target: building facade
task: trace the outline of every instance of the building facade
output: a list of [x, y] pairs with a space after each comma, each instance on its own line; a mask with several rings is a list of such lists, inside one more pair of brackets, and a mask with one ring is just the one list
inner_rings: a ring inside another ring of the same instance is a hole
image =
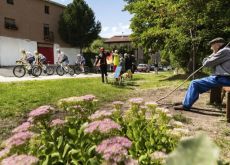
[[65, 6], [48, 0], [1, 0], [0, 3], [0, 66], [14, 65], [16, 60], [20, 58], [20, 50], [24, 49], [33, 53], [36, 50], [41, 53], [45, 55], [47, 59], [50, 63], [55, 63], [57, 59], [56, 49], [59, 48], [65, 52], [68, 55], [71, 62], [74, 62], [76, 53], [79, 53], [79, 49], [69, 47], [69, 45], [62, 41], [58, 33], [58, 25], [59, 19], [61, 14], [65, 8]]
[[137, 62], [138, 63], [142, 63], [143, 61], [144, 54], [143, 49], [139, 47], [135, 47], [133, 46], [131, 41], [129, 37], [129, 35], [117, 35], [115, 36], [114, 36], [110, 38], [105, 40], [104, 43], [108, 45], [109, 48], [113, 49], [117, 49], [119, 50], [121, 48], [126, 49], [128, 52], [121, 52], [123, 53], [127, 53], [130, 51], [133, 52], [134, 55]]

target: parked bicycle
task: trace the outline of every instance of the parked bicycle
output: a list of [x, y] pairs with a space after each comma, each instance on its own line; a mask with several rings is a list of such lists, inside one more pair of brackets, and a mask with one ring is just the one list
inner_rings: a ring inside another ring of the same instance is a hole
[[88, 66], [84, 66], [84, 71], [81, 67], [80, 64], [75, 64], [73, 67], [74, 73], [78, 75], [81, 73], [88, 74], [89, 72], [89, 67]]
[[16, 65], [13, 69], [13, 73], [15, 77], [21, 78], [21, 77], [25, 76], [26, 73], [30, 74], [28, 75], [32, 75], [36, 77], [40, 76], [38, 75], [32, 71], [37, 70], [37, 66], [33, 66], [29, 64], [22, 61], [23, 60], [18, 60], [17, 62], [16, 60]]
[[[37, 64], [35, 64], [32, 68], [32, 72], [37, 75], [40, 76], [42, 72], [42, 70], [45, 74], [49, 75], [53, 75], [54, 73], [54, 67], [50, 66], [49, 62], [49, 60], [47, 64], [42, 64], [42, 62], [40, 61], [38, 61]], [[35, 66], [37, 67], [34, 67]]]
[[74, 70], [67, 64], [68, 65], [63, 65], [63, 63], [57, 63], [58, 65], [56, 69], [56, 73], [60, 76], [64, 76], [62, 75], [69, 73], [72, 77], [74, 74]]

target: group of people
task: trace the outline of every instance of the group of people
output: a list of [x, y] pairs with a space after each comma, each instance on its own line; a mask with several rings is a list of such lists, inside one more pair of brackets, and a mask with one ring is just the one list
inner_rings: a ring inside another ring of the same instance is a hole
[[[20, 59], [27, 67], [30, 75], [32, 72], [32, 65], [35, 64], [42, 63], [40, 64], [45, 66], [46, 62], [46, 58], [43, 54], [39, 53], [36, 49], [34, 52], [34, 54], [33, 54], [30, 52], [23, 49], [22, 51], [21, 49], [21, 59]], [[44, 68], [44, 72], [46, 72], [46, 68]]]
[[128, 55], [127, 53], [121, 54], [118, 53], [118, 50], [114, 50], [114, 51], [110, 53], [111, 52], [106, 52], [104, 48], [102, 47], [101, 46], [99, 56], [96, 56], [96, 58], [94, 66], [98, 66], [98, 63], [100, 68], [102, 80], [103, 84], [105, 81], [106, 83], [108, 82], [107, 75], [108, 77], [107, 70], [107, 61], [108, 57], [112, 55], [112, 57], [113, 71], [116, 72], [116, 70], [119, 66], [121, 68], [120, 72], [120, 76], [124, 73], [130, 70], [133, 74], [136, 68], [135, 61], [136, 63], [134, 55]]

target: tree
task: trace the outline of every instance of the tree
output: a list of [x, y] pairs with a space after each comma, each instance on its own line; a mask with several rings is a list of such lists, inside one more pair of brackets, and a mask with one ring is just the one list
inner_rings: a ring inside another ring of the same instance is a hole
[[127, 2], [125, 9], [129, 11], [133, 16], [131, 23], [131, 28], [133, 32], [131, 36], [134, 42], [145, 48], [160, 49], [165, 51], [168, 56], [164, 56], [168, 59], [170, 59], [174, 66], [179, 66], [185, 69], [185, 71], [191, 71], [192, 67], [191, 66], [195, 64], [195, 60], [199, 65], [203, 57], [210, 53], [209, 47], [207, 45], [208, 42], [215, 37], [223, 37], [227, 39], [230, 35], [229, 19], [230, 15], [229, 1], [215, 0], [140, 0], [123, 0]]
[[84, 0], [74, 0], [73, 3], [69, 4], [60, 17], [59, 26], [59, 32], [62, 39], [66, 42], [73, 46], [78, 47], [80, 48], [80, 52], [82, 53], [82, 49], [85, 47], [89, 46], [91, 42], [98, 38], [98, 34], [100, 33], [101, 29], [101, 24], [98, 20], [96, 23], [94, 13], [90, 7], [88, 6]]

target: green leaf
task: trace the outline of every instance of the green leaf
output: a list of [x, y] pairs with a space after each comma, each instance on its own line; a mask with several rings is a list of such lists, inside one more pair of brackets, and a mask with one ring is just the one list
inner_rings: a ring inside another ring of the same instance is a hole
[[166, 162], [167, 165], [216, 165], [218, 160], [219, 154], [219, 150], [217, 146], [210, 139], [207, 135], [199, 135], [199, 136], [191, 138], [185, 139], [187, 140], [182, 140], [176, 149], [176, 150], [171, 153], [168, 158]]
[[77, 136], [77, 133], [76, 129], [72, 129], [70, 127], [69, 130], [70, 135], [74, 137], [75, 136]]
[[67, 143], [64, 148], [64, 151], [62, 157], [64, 158], [69, 150], [70, 149], [70, 145]]
[[61, 137], [58, 137], [58, 146], [57, 146], [59, 150], [63, 142], [63, 136], [59, 136]]
[[50, 155], [47, 155], [45, 161], [41, 163], [43, 164], [41, 165], [49, 165], [50, 163]]
[[139, 162], [142, 162], [148, 158], [148, 155], [146, 154], [142, 155], [139, 157]]
[[51, 158], [56, 158], [54, 157], [60, 158], [60, 154], [57, 152], [55, 152], [51, 154]]
[[87, 155], [91, 155], [94, 150], [95, 150], [97, 146], [95, 144], [94, 146], [90, 147], [87, 152], [89, 154]]

